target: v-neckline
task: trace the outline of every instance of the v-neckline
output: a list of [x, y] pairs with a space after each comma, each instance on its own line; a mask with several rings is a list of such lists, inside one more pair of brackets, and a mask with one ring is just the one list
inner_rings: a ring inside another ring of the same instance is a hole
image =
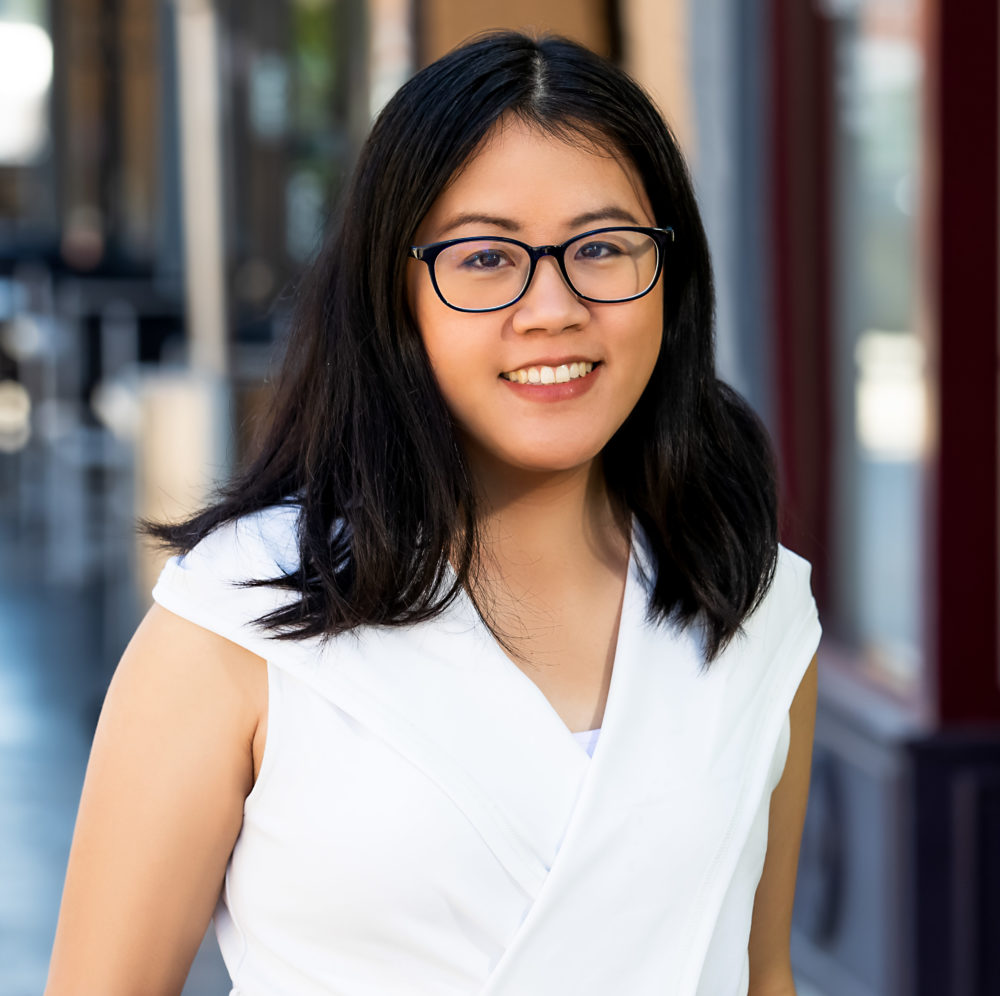
[[633, 537], [611, 677], [599, 743], [592, 758], [574, 736], [539, 687], [503, 653], [464, 591], [435, 619], [405, 629], [373, 628], [331, 642], [317, 655], [289, 656], [282, 662], [430, 778], [457, 804], [510, 874], [530, 896], [539, 894], [582, 797], [618, 752], [616, 741], [628, 734], [629, 686], [635, 684], [635, 642], [644, 626], [644, 587], [637, 557], [642, 553]]
[[[525, 694], [543, 706], [538, 712], [549, 717], [550, 724], [556, 724], [564, 738], [568, 738], [575, 748], [589, 760], [593, 758], [576, 738], [576, 733], [593, 732], [593, 729], [573, 732], [540, 686], [508, 656], [477, 611], [467, 591], [463, 590], [459, 595], [464, 611], [499, 668], [510, 677], [510, 681], [526, 689]], [[600, 722], [595, 728], [603, 731], [608, 725], [609, 710], [623, 661], [622, 642], [634, 601], [641, 593], [642, 586], [637, 560], [636, 543], [640, 541], [635, 522], [633, 523], [629, 546], [625, 580], [619, 605], [617, 629], [609, 683]]]

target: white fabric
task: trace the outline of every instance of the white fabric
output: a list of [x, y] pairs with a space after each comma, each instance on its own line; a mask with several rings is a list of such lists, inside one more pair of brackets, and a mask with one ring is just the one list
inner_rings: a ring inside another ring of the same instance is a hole
[[295, 563], [295, 507], [285, 505], [219, 530], [164, 570], [153, 596], [166, 608], [268, 659], [269, 709], [266, 749], [260, 776], [245, 805], [243, 827], [231, 858], [215, 922], [221, 948], [239, 996], [421, 996], [550, 996], [562, 992], [582, 996], [744, 996], [747, 988], [747, 947], [753, 898], [765, 854], [769, 796], [782, 771], [788, 744], [787, 710], [820, 637], [807, 563], [782, 548], [773, 587], [740, 636], [705, 672], [696, 631], [647, 622], [639, 542], [630, 568], [599, 751], [589, 758], [534, 683], [503, 654], [466, 601], [459, 600], [439, 619], [407, 629], [370, 628], [327, 641], [276, 641], [251, 621], [291, 597], [286, 591], [238, 586], [240, 580], [272, 576]]

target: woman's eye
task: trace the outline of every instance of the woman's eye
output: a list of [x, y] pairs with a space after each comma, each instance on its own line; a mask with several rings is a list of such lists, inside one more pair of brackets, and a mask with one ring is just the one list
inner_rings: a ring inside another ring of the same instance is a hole
[[463, 266], [471, 269], [488, 270], [497, 269], [510, 264], [510, 258], [503, 252], [496, 249], [478, 251], [465, 258]]
[[575, 254], [576, 258], [586, 260], [600, 260], [622, 255], [624, 250], [621, 247], [606, 241], [599, 242], [588, 242], [581, 245], [577, 250]]

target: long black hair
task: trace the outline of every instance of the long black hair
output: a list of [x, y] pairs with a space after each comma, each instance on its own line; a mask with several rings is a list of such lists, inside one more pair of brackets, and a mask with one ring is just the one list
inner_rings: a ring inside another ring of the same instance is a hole
[[629, 159], [642, 179], [657, 224], [675, 229], [664, 280], [664, 333], [658, 361], [639, 403], [602, 453], [610, 495], [641, 524], [656, 571], [650, 586], [650, 616], [702, 623], [707, 663], [730, 641], [771, 584], [777, 552], [776, 490], [772, 456], [765, 432], [744, 401], [714, 375], [714, 297], [709, 252], [687, 168], [675, 140], [646, 93], [620, 69], [570, 40], [504, 32], [482, 35], [419, 72], [385, 105], [364, 147], [338, 216], [298, 290], [297, 306], [269, 423], [256, 457], [205, 509], [182, 523], [148, 525], [151, 534], [183, 553], [221, 524], [290, 500], [299, 506], [299, 567], [285, 576], [255, 580], [295, 591], [299, 598], [262, 620], [281, 638], [337, 634], [362, 625], [403, 625], [434, 617], [461, 589], [471, 590], [480, 556], [475, 488], [406, 300], [406, 250], [429, 207], [501, 119], [520, 119], [546, 134], [605, 147]]

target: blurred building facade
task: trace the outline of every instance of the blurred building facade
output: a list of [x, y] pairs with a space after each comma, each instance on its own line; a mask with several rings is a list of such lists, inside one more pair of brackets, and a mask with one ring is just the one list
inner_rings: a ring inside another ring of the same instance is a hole
[[156, 563], [131, 542], [133, 515], [169, 515], [193, 506], [246, 449], [297, 274], [309, 259], [374, 114], [406, 76], [477, 30], [505, 26], [562, 32], [623, 63], [657, 99], [690, 157], [716, 264], [720, 374], [750, 398], [774, 435], [784, 484], [784, 541], [811, 560], [825, 631], [813, 789], [802, 855], [793, 944], [797, 973], [827, 996], [976, 996], [1000, 991], [1000, 661], [998, 653], [998, 143], [998, 17], [995, 0], [511, 0], [500, 10], [443, 0], [0, 0], [0, 534], [19, 567], [60, 582], [109, 588], [102, 650], [110, 665], [134, 624]]

